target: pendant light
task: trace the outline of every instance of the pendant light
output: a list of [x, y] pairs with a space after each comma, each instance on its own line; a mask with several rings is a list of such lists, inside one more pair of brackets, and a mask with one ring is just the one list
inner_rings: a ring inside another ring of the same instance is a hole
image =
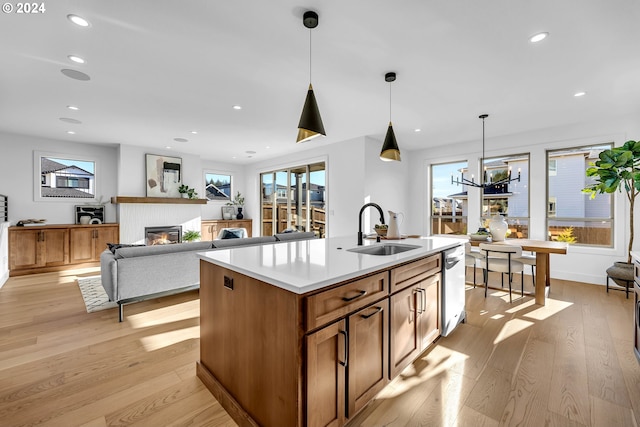
[[297, 143], [304, 142], [321, 135], [326, 136], [322, 120], [319, 111], [311, 82], [311, 29], [317, 27], [318, 23], [318, 16], [316, 12], [308, 11], [303, 14], [303, 23], [305, 27], [310, 29], [309, 36], [310, 45], [309, 52], [309, 66], [310, 82], [304, 105], [298, 127]]
[[[503, 178], [493, 179], [492, 173], [488, 178], [487, 175], [486, 166], [484, 166], [481, 174], [480, 175], [480, 183], [475, 182], [473, 174], [471, 180], [465, 178], [463, 172], [460, 177], [454, 180], [453, 173], [451, 177], [451, 184], [464, 185], [483, 189], [483, 193], [488, 192], [495, 193], [496, 189], [503, 190], [507, 188], [506, 185], [515, 181], [520, 182], [521, 178], [521, 171], [519, 168], [517, 177], [512, 177], [511, 169], [509, 166], [507, 176]], [[485, 163], [485, 119], [490, 116], [487, 114], [481, 114], [478, 118], [482, 119], [482, 155], [481, 159], [483, 166]]]
[[[393, 129], [391, 119], [391, 85], [389, 85], [389, 113], [390, 119], [389, 124], [382, 148], [380, 155], [380, 159], [384, 161], [401, 161], [399, 148], [397, 142]], [[389, 72], [385, 74], [385, 81], [390, 83], [396, 80], [396, 72]]]

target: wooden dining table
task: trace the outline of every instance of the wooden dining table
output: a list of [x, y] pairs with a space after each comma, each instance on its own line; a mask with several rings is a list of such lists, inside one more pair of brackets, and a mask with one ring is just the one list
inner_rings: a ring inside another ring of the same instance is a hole
[[[536, 252], [536, 269], [535, 292], [535, 303], [541, 305], [545, 305], [546, 295], [547, 297], [550, 284], [550, 254], [567, 254], [568, 243], [564, 242], [551, 241], [527, 239], [507, 239], [502, 242], [490, 242], [494, 244], [504, 244], [522, 247], [522, 250]], [[470, 240], [472, 246], [479, 246], [483, 241]]]

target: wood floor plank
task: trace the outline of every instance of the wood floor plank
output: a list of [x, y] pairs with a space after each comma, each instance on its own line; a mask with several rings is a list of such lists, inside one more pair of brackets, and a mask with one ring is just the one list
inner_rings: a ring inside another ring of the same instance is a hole
[[594, 396], [590, 396], [591, 404], [593, 408], [591, 423], [592, 426], [623, 426], [636, 427], [637, 425], [630, 408], [620, 406]]

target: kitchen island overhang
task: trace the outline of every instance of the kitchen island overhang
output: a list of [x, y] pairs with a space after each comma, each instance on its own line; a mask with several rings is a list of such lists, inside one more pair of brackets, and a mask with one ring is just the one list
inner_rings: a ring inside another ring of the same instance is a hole
[[[438, 237], [401, 240], [402, 244], [415, 245], [416, 249], [393, 255], [381, 256], [351, 252], [356, 245], [355, 239], [350, 237], [285, 242], [253, 247], [244, 247], [200, 253], [201, 263], [200, 360], [197, 364], [197, 375], [239, 425], [283, 426], [345, 425], [395, 376], [413, 361], [440, 336], [440, 305], [443, 251], [463, 245], [464, 240]], [[368, 247], [381, 244], [368, 241]]]

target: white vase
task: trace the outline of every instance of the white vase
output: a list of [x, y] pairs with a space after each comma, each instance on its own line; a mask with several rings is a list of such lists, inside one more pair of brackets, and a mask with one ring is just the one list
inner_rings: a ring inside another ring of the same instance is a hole
[[492, 241], [504, 241], [507, 233], [508, 227], [507, 223], [502, 215], [494, 215], [489, 223], [489, 227], [492, 237]]

